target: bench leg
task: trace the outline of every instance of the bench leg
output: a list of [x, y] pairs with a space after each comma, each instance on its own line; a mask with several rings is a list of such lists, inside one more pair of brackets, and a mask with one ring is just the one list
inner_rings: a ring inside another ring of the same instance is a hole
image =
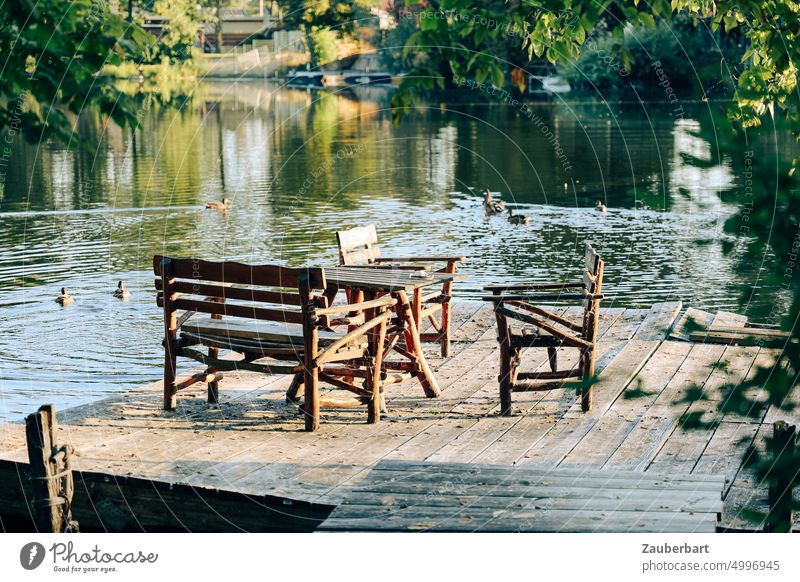
[[175, 384], [176, 370], [176, 358], [174, 348], [169, 340], [167, 340], [165, 352], [165, 356], [163, 380], [163, 410], [175, 410], [177, 403], [177, 392]]
[[320, 423], [320, 408], [318, 384], [318, 379], [319, 369], [315, 367], [316, 368], [304, 370], [304, 385], [305, 385], [303, 409], [305, 417], [305, 430], [311, 432], [318, 430]]

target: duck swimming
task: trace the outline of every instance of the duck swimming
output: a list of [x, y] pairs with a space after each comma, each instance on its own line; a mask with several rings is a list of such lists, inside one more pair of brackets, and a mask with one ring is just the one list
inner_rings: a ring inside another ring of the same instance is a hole
[[114, 290], [113, 295], [115, 297], [122, 300], [127, 300], [131, 298], [131, 294], [129, 290], [125, 287], [124, 283], [121, 279], [118, 283], [118, 286], [116, 290]]
[[66, 287], [62, 287], [61, 291], [61, 295], [54, 300], [61, 306], [67, 306], [74, 303], [74, 298], [69, 295]]
[[206, 203], [205, 206], [208, 209], [227, 211], [229, 209], [230, 199], [226, 198], [223, 198], [222, 202], [215, 201]]
[[497, 201], [492, 199], [491, 192], [487, 186], [484, 191], [485, 198], [483, 204], [485, 211], [489, 214], [499, 214], [504, 212], [506, 208], [504, 201]]
[[512, 209], [510, 207], [508, 210], [509, 217], [508, 215], [508, 221], [513, 224], [522, 225], [530, 223], [530, 217], [526, 215], [522, 214], [514, 214]]
[[600, 201], [598, 199], [595, 206], [595, 210], [599, 212], [607, 212], [608, 210], [607, 206]]

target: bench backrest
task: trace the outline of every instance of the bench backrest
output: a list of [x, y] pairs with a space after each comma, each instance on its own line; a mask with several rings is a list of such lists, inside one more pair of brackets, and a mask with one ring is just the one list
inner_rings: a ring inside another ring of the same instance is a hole
[[[249, 265], [236, 262], [216, 262], [187, 258], [174, 258], [156, 255], [153, 264], [160, 304], [168, 311], [173, 312], [177, 309], [212, 314], [291, 323], [305, 323], [304, 314], [315, 301], [313, 290], [322, 290], [326, 286], [324, 270], [320, 268], [291, 268], [274, 265]], [[228, 303], [230, 299], [241, 303]]]
[[370, 264], [380, 257], [380, 249], [377, 245], [378, 239], [376, 229], [374, 224], [363, 227], [359, 227], [342, 231], [336, 233], [339, 255], [340, 265], [346, 266], [365, 263]]

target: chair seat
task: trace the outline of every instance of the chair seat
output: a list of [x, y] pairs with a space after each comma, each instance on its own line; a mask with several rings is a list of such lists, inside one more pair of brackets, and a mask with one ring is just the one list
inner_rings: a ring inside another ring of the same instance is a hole
[[[255, 348], [260, 347], [290, 346], [300, 352], [303, 348], [303, 330], [301, 325], [257, 320], [214, 319], [209, 318], [192, 318], [181, 327], [181, 331], [192, 339], [199, 340], [202, 344], [204, 339], [218, 343], [220, 339], [227, 339], [231, 345], [231, 349], [237, 349], [234, 346]], [[324, 347], [333, 343], [344, 335], [320, 330], [318, 334], [320, 347]], [[366, 347], [367, 343], [367, 336], [360, 336], [348, 343], [347, 348]]]

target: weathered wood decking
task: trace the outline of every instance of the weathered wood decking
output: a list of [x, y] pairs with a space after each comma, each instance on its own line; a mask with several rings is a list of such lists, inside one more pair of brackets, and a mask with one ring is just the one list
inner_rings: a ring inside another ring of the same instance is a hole
[[564, 531], [586, 533], [631, 532], [670, 532], [715, 533], [722, 508], [723, 476], [691, 475], [659, 475], [652, 472], [622, 471], [606, 471], [594, 469], [535, 468], [522, 465], [509, 466], [456, 463], [418, 463], [406, 461], [380, 461], [320, 526], [319, 530], [330, 531], [544, 532], [548, 533]]
[[[425, 399], [416, 380], [390, 386], [387, 392], [388, 413], [379, 425], [366, 425], [362, 409], [327, 410], [318, 433], [305, 433], [296, 406], [285, 402], [284, 393], [291, 378], [229, 372], [220, 387], [221, 406], [207, 406], [204, 386], [188, 392], [175, 412], [162, 412], [160, 382], [60, 414], [60, 439], [76, 448], [75, 469], [86, 472], [84, 487], [77, 478], [76, 519], [111, 529], [153, 529], [183, 527], [196, 530], [186, 515], [207, 512], [203, 529], [305, 529], [312, 529], [358, 485], [379, 460], [533, 466], [542, 469], [624, 470], [679, 475], [725, 475], [722, 528], [753, 529], [760, 525], [746, 521], [739, 511], [743, 505], [764, 507], [767, 490], [759, 489], [741, 465], [746, 443], [762, 443], [773, 422], [786, 416], [770, 409], [759, 422], [716, 412], [724, 383], [740, 381], [760, 366], [772, 363], [778, 350], [663, 340], [680, 311], [678, 303], [658, 304], [649, 309], [608, 308], [602, 311], [594, 409], [584, 414], [573, 390], [515, 394], [513, 417], [498, 417], [498, 358], [493, 315], [488, 306], [474, 302], [454, 302], [452, 358], [437, 359], [437, 344], [426, 346], [443, 393], [439, 399]], [[23, 425], [0, 426], [0, 490], [0, 513], [24, 510], [15, 488], [27, 484], [16, 476], [17, 462], [26, 462]], [[710, 429], [682, 430], [678, 419], [695, 411], [715, 424]], [[523, 370], [547, 366], [546, 349], [524, 356]], [[701, 387], [702, 400], [684, 401], [692, 385]], [[577, 350], [562, 350], [560, 362], [576, 362]], [[578, 310], [560, 310], [567, 317], [579, 317]], [[143, 503], [148, 507], [146, 517], [136, 510]]]

